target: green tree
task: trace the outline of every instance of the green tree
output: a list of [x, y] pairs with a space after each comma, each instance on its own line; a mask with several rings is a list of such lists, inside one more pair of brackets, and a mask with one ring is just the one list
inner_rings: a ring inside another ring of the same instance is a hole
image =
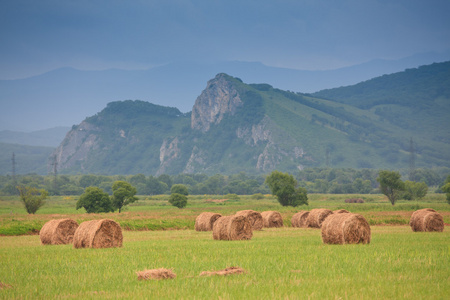
[[187, 203], [187, 196], [186, 196], [182, 194], [174, 193], [170, 195], [169, 202], [172, 205], [181, 209], [185, 207], [186, 207]]
[[445, 184], [441, 187], [442, 191], [446, 193], [446, 198], [448, 203], [450, 204], [450, 175], [448, 175], [448, 177], [446, 179]]
[[405, 191], [403, 197], [403, 199], [412, 200], [418, 199], [422, 199], [426, 195], [428, 191], [428, 187], [425, 182], [424, 182], [405, 181]]
[[112, 186], [113, 195], [111, 198], [112, 205], [114, 209], [118, 209], [119, 213], [120, 213], [123, 207], [138, 200], [138, 199], [135, 195], [137, 191], [135, 187], [134, 187], [129, 183], [125, 181], [115, 181]]
[[48, 197], [48, 192], [44, 189], [39, 189], [32, 187], [17, 186], [20, 194], [20, 197], [23, 203], [28, 214], [35, 214], [35, 213], [39, 208], [45, 204], [45, 199], [49, 198]]
[[76, 204], [76, 209], [85, 208], [86, 212], [91, 213], [114, 212], [113, 207], [109, 195], [101, 189], [97, 187], [91, 187], [86, 188], [84, 193], [80, 197]]
[[295, 207], [303, 204], [308, 205], [307, 190], [301, 187], [297, 187], [297, 182], [292, 175], [287, 173], [283, 173], [278, 171], [273, 171], [270, 175], [266, 177], [265, 183], [268, 185], [271, 190], [272, 194], [276, 196], [279, 202], [283, 206], [291, 206]]
[[383, 170], [379, 172], [377, 179], [380, 185], [380, 189], [383, 194], [387, 196], [392, 205], [395, 205], [395, 202], [400, 198], [401, 192], [405, 190], [405, 183], [401, 180], [401, 176], [399, 172], [394, 171]]
[[187, 196], [189, 195], [188, 189], [185, 185], [181, 184], [173, 184], [171, 188], [171, 194], [177, 193], [180, 194]]

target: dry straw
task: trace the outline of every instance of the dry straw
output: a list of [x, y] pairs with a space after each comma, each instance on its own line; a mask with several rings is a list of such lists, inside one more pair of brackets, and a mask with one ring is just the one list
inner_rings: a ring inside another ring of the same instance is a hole
[[307, 227], [314, 228], [321, 228], [322, 224], [327, 217], [333, 214], [333, 211], [332, 211], [328, 209], [312, 209], [310, 212], [306, 221], [307, 225]]
[[293, 215], [291, 219], [291, 223], [292, 227], [307, 227], [307, 225], [306, 221], [309, 215], [309, 211], [300, 211]]
[[78, 227], [78, 223], [72, 219], [66, 218], [68, 219], [57, 219], [51, 220], [44, 224], [39, 233], [40, 238], [42, 245], [57, 245], [68, 244], [72, 243], [75, 231]]
[[214, 223], [213, 228], [213, 236], [214, 240], [250, 240], [253, 236], [252, 227], [248, 218], [244, 216], [238, 216], [234, 215], [232, 216], [225, 216], [220, 218]]
[[205, 271], [201, 272], [199, 276], [211, 276], [216, 275], [223, 276], [236, 274], [242, 274], [247, 272], [243, 269], [239, 267], [229, 267], [225, 269], [217, 271]]
[[243, 210], [241, 211], [236, 212], [237, 217], [238, 216], [244, 216], [248, 218], [252, 227], [253, 230], [261, 230], [263, 227], [263, 219], [260, 213], [252, 210]]
[[102, 248], [121, 247], [123, 241], [122, 230], [119, 224], [112, 220], [106, 219], [99, 220], [88, 221], [81, 223], [75, 233], [73, 241], [74, 248]]
[[206, 212], [204, 212], [197, 216], [197, 217], [195, 221], [195, 230], [198, 231], [210, 231], [213, 229], [213, 225], [215, 221], [221, 217], [222, 217], [222, 215], [218, 213]]
[[340, 209], [338, 210], [334, 210], [333, 213], [335, 214], [346, 213], [350, 213], [350, 212], [344, 209]]
[[283, 220], [282, 216], [279, 212], [275, 211], [264, 211], [266, 212], [262, 212], [261, 215], [263, 219], [263, 223], [264, 227], [268, 228], [275, 227], [283, 227]]
[[136, 272], [137, 276], [138, 276], [138, 280], [152, 280], [171, 279], [176, 278], [176, 274], [170, 269], [161, 268], [157, 269], [145, 270]]
[[359, 214], [345, 213], [340, 214], [333, 214], [327, 217], [325, 221], [322, 224], [321, 234], [323, 242], [327, 244], [355, 244], [359, 243], [366, 244], [370, 243], [371, 235], [371, 230], [369, 225], [365, 218]]
[[413, 213], [411, 217], [410, 222], [411, 229], [415, 232], [432, 232], [430, 231], [442, 232], [444, 229], [444, 223], [442, 215], [437, 212], [434, 209], [426, 208], [424, 209], [418, 210]]

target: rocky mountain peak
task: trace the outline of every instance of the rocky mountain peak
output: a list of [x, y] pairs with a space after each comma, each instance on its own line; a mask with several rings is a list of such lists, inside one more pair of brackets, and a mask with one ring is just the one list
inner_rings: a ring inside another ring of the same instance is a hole
[[243, 103], [238, 92], [234, 86], [230, 76], [220, 72], [213, 80], [208, 81], [207, 86], [196, 100], [192, 110], [191, 123], [191, 128], [204, 132], [208, 131], [211, 125], [220, 123], [224, 116], [229, 113], [234, 114], [239, 106], [243, 105]]

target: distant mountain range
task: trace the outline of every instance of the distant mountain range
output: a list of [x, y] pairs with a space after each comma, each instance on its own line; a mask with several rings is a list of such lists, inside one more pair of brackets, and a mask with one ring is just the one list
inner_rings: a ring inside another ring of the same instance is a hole
[[146, 70], [128, 71], [124, 70], [82, 71], [69, 68], [58, 69], [41, 75], [19, 80], [0, 80], [0, 130], [33, 131], [61, 126], [71, 126], [78, 123], [86, 117], [103, 109], [109, 102], [128, 99], [139, 99], [164, 106], [177, 107], [183, 113], [191, 110], [197, 97], [205, 87], [205, 83], [219, 73], [231, 74], [247, 83], [269, 83], [276, 88], [304, 93], [310, 93], [326, 89], [350, 85], [379, 76], [435, 62], [450, 60], [450, 52], [421, 54], [398, 60], [376, 60], [358, 65], [335, 70], [317, 71], [310, 71], [271, 67], [255, 62], [216, 62], [212, 63], [180, 62], [163, 65]]
[[209, 80], [207, 86], [197, 98], [191, 112], [183, 113], [176, 108], [161, 106], [142, 101], [118, 101], [109, 103], [104, 110], [73, 127], [53, 154], [62, 173], [145, 174], [214, 173], [231, 174], [243, 171], [249, 173], [267, 173], [275, 169], [291, 172], [309, 167], [394, 168], [408, 168], [412, 157], [417, 167], [450, 167], [450, 62], [438, 63], [380, 77], [349, 87], [327, 90], [311, 94], [304, 94], [281, 90], [268, 84], [246, 84], [241, 79], [221, 73]]

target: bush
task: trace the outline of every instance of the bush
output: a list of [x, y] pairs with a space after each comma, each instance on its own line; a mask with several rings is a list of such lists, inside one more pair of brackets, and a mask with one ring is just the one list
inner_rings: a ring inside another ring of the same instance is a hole
[[35, 213], [39, 208], [45, 204], [45, 200], [48, 196], [48, 192], [47, 191], [43, 189], [39, 189], [32, 187], [18, 187], [20, 193], [20, 197], [23, 203], [28, 214], [35, 214]]
[[85, 208], [87, 213], [93, 213], [112, 212], [114, 211], [112, 205], [109, 195], [101, 189], [97, 187], [87, 187], [84, 194], [82, 194], [76, 204], [76, 209]]
[[169, 202], [172, 205], [181, 209], [187, 206], [187, 198], [185, 195], [176, 193], [174, 193], [170, 195]]
[[264, 195], [261, 193], [257, 193], [253, 195], [252, 198], [259, 200], [264, 199]]

